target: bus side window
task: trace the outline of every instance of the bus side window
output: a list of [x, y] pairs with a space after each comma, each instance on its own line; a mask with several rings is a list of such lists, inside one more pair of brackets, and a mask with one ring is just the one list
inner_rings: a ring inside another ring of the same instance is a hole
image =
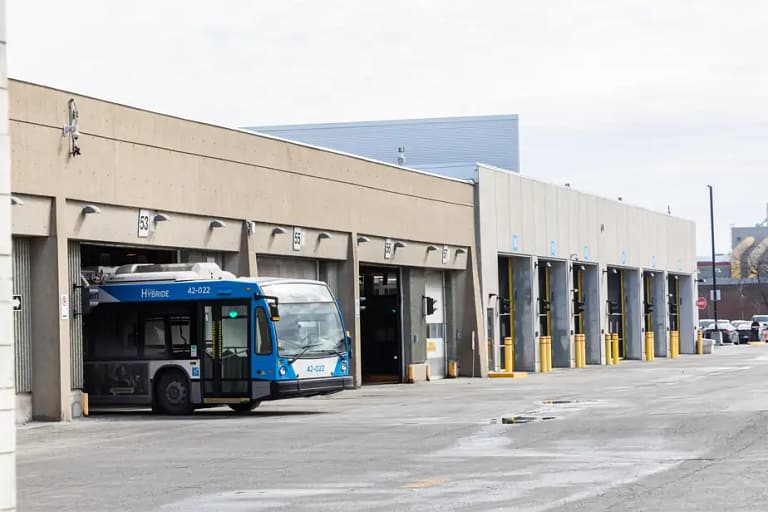
[[148, 359], [153, 358], [162, 357], [167, 355], [166, 346], [166, 339], [165, 318], [162, 317], [158, 318], [146, 318], [144, 324], [144, 344], [143, 357]]
[[190, 327], [191, 319], [187, 316], [170, 316], [171, 344], [171, 349], [174, 357], [186, 358], [190, 358]]
[[255, 341], [254, 345], [255, 351], [258, 354], [264, 355], [272, 353], [272, 345], [270, 337], [269, 328], [267, 317], [264, 309], [258, 306], [255, 310]]

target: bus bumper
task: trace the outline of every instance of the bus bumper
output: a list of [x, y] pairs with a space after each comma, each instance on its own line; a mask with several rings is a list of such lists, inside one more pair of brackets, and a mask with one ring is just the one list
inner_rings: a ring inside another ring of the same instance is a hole
[[354, 383], [353, 377], [349, 376], [343, 377], [336, 377], [309, 379], [302, 379], [278, 381], [272, 381], [271, 386], [271, 394], [273, 399], [296, 397], [305, 397], [317, 395], [330, 394], [339, 392], [345, 389], [354, 389]]

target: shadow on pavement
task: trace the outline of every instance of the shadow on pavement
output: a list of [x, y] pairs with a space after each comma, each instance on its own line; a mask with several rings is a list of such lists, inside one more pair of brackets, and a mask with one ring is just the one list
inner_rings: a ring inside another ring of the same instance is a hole
[[187, 415], [170, 415], [158, 413], [154, 413], [149, 409], [105, 409], [91, 410], [89, 416], [95, 418], [117, 420], [135, 419], [164, 421], [171, 420], [206, 420], [215, 419], [220, 420], [235, 419], [281, 417], [321, 415], [328, 413], [326, 411], [268, 410], [256, 410], [245, 413], [238, 413], [227, 409], [217, 408], [199, 410]]

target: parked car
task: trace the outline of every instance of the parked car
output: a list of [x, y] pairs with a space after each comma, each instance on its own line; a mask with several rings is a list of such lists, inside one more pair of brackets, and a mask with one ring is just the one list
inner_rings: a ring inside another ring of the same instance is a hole
[[699, 329], [703, 329], [710, 325], [710, 324], [714, 323], [714, 319], [699, 319], [698, 326]]
[[[724, 343], [738, 343], [739, 339], [739, 335], [736, 328], [728, 321], [722, 320], [718, 320], [717, 326], [717, 330], [723, 332], [722, 339]], [[712, 332], [715, 331], [715, 324], [713, 322], [704, 329], [703, 334], [705, 338], [712, 338]]]
[[759, 339], [765, 341], [767, 337], [768, 331], [768, 315], [759, 314], [752, 316], [752, 322], [756, 321], [760, 323], [759, 334]]
[[751, 326], [752, 322], [745, 320], [741, 320], [737, 321], [733, 321], [732, 323], [736, 329], [738, 334], [738, 343], [746, 343], [750, 341], [751, 337]]

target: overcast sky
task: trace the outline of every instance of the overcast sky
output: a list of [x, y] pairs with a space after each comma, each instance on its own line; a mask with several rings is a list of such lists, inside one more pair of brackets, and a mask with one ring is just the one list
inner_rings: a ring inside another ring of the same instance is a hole
[[232, 126], [511, 113], [520, 114], [522, 172], [526, 174], [640, 205], [696, 220], [698, 254], [709, 253], [708, 183], [715, 186], [717, 249], [726, 252], [730, 246], [729, 224], [751, 225], [765, 219], [768, 200], [768, 3], [760, 0], [525, 1], [309, 0], [212, 1], [8, 0], [8, 69], [12, 77], [171, 114]]

